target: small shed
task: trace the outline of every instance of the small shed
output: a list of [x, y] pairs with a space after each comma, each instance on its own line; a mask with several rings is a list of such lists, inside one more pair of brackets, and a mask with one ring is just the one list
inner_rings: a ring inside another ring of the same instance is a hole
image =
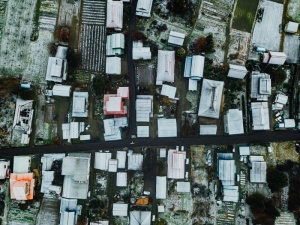
[[191, 189], [190, 182], [177, 182], [177, 186], [176, 188], [177, 192], [182, 193], [189, 193]]
[[127, 187], [127, 172], [119, 172], [117, 173], [116, 186], [121, 187]]
[[137, 126], [137, 137], [140, 138], [149, 138], [149, 126]]
[[157, 176], [156, 179], [156, 199], [166, 199], [167, 193], [167, 180], [166, 176]]
[[128, 214], [128, 204], [127, 204], [120, 202], [116, 202], [118, 203], [113, 203], [113, 216], [127, 216]]
[[241, 156], [246, 156], [250, 155], [250, 147], [248, 146], [240, 146], [239, 148], [239, 152]]
[[285, 32], [290, 33], [297, 33], [299, 25], [300, 24], [295, 22], [289, 21], [285, 26]]
[[173, 46], [180, 47], [183, 45], [185, 37], [185, 34], [179, 32], [171, 31], [169, 35], [168, 42], [168, 44]]
[[161, 95], [167, 96], [168, 98], [175, 99], [176, 92], [177, 88], [172, 86], [163, 84], [162, 86]]
[[117, 155], [116, 157], [118, 161], [118, 168], [121, 169], [125, 169], [126, 163], [126, 151], [117, 151]]
[[121, 58], [119, 57], [106, 57], [106, 74], [113, 75], [120, 75], [121, 73]]

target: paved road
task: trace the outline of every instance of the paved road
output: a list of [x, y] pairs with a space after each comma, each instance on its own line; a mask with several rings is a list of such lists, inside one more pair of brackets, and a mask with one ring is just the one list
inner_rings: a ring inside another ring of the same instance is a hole
[[127, 49], [128, 49], [127, 54], [128, 73], [129, 79], [129, 119], [128, 117], [129, 131], [130, 135], [136, 135], [136, 113], [135, 109], [136, 91], [136, 87], [135, 72], [134, 65], [132, 57], [132, 37], [131, 35], [134, 29], [135, 29], [136, 19], [135, 15], [136, 11], [137, 0], [132, 0], [130, 23], [129, 27]]
[[[178, 146], [182, 145], [186, 146], [193, 145], [210, 145], [233, 144], [242, 144], [257, 143], [270, 142], [293, 141], [300, 141], [300, 131], [262, 131], [247, 135], [225, 136], [218, 135], [210, 136], [202, 136], [191, 138], [172, 138], [150, 139], [135, 139], [118, 141], [89, 143], [83, 144], [70, 145], [30, 147], [11, 148], [5, 149], [0, 149], [0, 157], [6, 155], [8, 156], [13, 155], [33, 154], [56, 153], [79, 152], [89, 151], [93, 151], [120, 148], [129, 147], [127, 148], [135, 147], [152, 146], [150, 147], [161, 146]], [[133, 140], [134, 144], [130, 144]]]

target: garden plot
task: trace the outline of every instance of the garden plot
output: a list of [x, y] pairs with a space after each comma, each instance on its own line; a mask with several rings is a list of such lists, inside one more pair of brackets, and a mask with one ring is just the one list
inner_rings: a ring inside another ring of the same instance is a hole
[[71, 27], [72, 23], [72, 20], [74, 16], [77, 16], [78, 10], [78, 4], [71, 4], [66, 0], [62, 0], [61, 3], [59, 10], [59, 15], [57, 24]]
[[291, 18], [293, 20], [296, 22], [300, 22], [300, 5], [298, 0], [290, 0], [288, 6], [288, 14]]
[[82, 60], [82, 69], [99, 72], [104, 72], [105, 68], [106, 41], [106, 29], [105, 25], [106, 5], [106, 1], [93, 1], [85, 0], [83, 3], [82, 18], [82, 22], [80, 42], [80, 49]]
[[258, 47], [262, 47], [273, 51], [279, 51], [280, 49], [280, 45], [281, 35], [280, 31], [281, 27], [280, 26], [282, 22], [283, 9], [283, 5], [281, 4], [269, 1], [265, 1], [261, 3], [260, 8], [264, 9], [264, 14], [263, 12], [262, 20], [255, 23], [255, 25], [252, 37], [251, 45]]
[[299, 36], [297, 35], [286, 34], [288, 33], [285, 34], [284, 43], [284, 53], [288, 56], [287, 61], [291, 63], [297, 63], [298, 59], [298, 55], [299, 51], [298, 51], [300, 43]]
[[0, 38], [1, 40], [2, 31], [3, 26], [4, 28], [5, 20], [5, 14], [7, 3], [8, 0], [0, 0]]
[[228, 53], [228, 57], [231, 63], [239, 64], [244, 66], [247, 59], [250, 41], [250, 33], [240, 31], [233, 29], [231, 29], [230, 36], [230, 41]]

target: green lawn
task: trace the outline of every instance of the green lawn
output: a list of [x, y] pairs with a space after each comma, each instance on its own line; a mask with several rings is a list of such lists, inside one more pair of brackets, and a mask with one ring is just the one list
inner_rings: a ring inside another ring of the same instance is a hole
[[252, 27], [253, 23], [255, 19], [256, 12], [259, 0], [238, 0], [237, 2], [236, 9], [235, 9], [233, 21], [232, 28], [239, 30], [249, 32], [250, 34]]

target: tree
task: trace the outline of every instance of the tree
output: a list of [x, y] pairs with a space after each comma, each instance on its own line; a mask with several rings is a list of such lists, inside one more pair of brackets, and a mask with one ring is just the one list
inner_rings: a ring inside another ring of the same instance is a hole
[[132, 40], [135, 41], [141, 41], [143, 42], [147, 40], [147, 38], [144, 33], [143, 33], [140, 31], [135, 30], [135, 31], [132, 32], [131, 37], [132, 35]]
[[60, 42], [69, 42], [70, 36], [70, 32], [69, 27], [60, 27], [60, 28], [56, 30], [55, 34], [57, 38], [58, 38]]
[[188, 0], [171, 0], [167, 5], [167, 9], [176, 14], [180, 14], [183, 15], [187, 13], [187, 11], [188, 13], [191, 7], [190, 6], [190, 1]]
[[195, 54], [199, 54], [207, 51], [207, 43], [208, 45], [206, 37], [202, 36], [197, 39], [195, 41], [192, 45], [192, 50]]
[[46, 46], [48, 47], [48, 51], [51, 56], [55, 56], [57, 51], [57, 44], [53, 42], [51, 42]]
[[207, 48], [206, 52], [210, 53], [214, 52], [214, 45], [213, 36], [214, 35], [210, 34], [206, 37], [207, 44]]
[[265, 203], [266, 199], [262, 194], [258, 193], [255, 193], [247, 197], [246, 202], [250, 207], [252, 212], [255, 212], [264, 211], [265, 207]]
[[92, 83], [92, 89], [95, 94], [95, 95], [100, 96], [104, 94], [105, 92], [106, 87], [106, 83], [104, 77], [102, 75], [98, 75], [94, 77]]
[[179, 58], [183, 58], [184, 57], [186, 53], [185, 49], [181, 47], [182, 48], [177, 49], [176, 53]]
[[268, 185], [272, 192], [278, 191], [282, 188], [288, 185], [288, 179], [287, 175], [283, 172], [275, 168], [270, 168], [268, 171], [267, 175], [267, 179]]
[[75, 49], [69, 48], [68, 48], [66, 57], [68, 64], [68, 66], [72, 68], [76, 68], [78, 65], [80, 60], [79, 59], [79, 55], [73, 50]]
[[272, 86], [279, 86], [285, 81], [287, 77], [286, 73], [282, 68], [268, 67], [267, 66], [266, 73], [270, 74], [271, 78]]

